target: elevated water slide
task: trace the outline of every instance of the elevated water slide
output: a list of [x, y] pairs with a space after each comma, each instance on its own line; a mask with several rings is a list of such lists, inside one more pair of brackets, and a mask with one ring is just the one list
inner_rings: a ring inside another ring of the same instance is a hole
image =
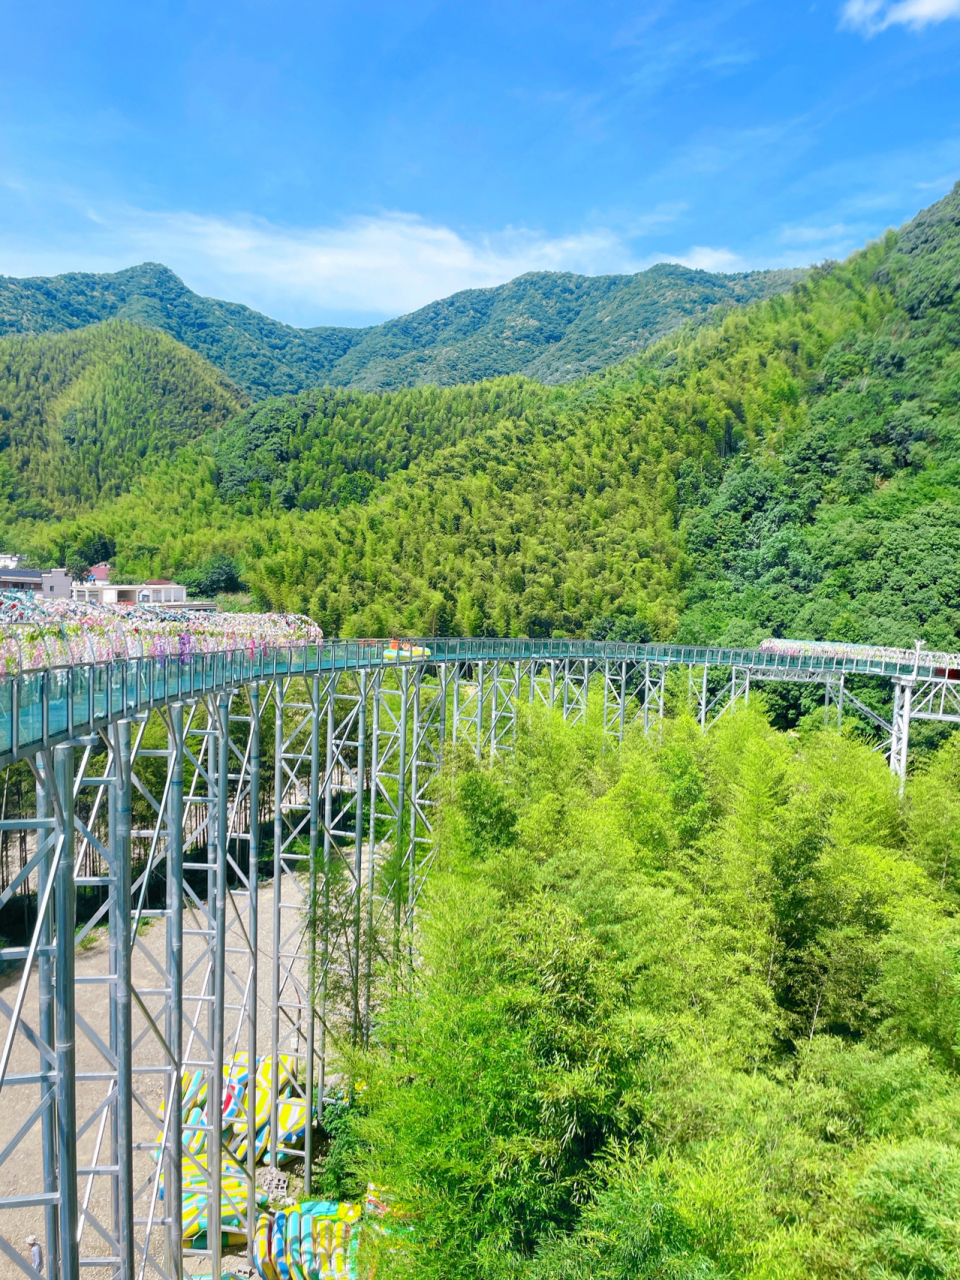
[[[0, 1153], [0, 1191], [18, 1155], [36, 1170], [34, 1182], [0, 1198], [0, 1242], [5, 1274], [34, 1276], [15, 1231], [32, 1214], [43, 1233], [48, 1275], [180, 1278], [185, 1265], [220, 1275], [220, 1233], [184, 1248], [181, 1189], [185, 1143], [204, 1129], [207, 1204], [220, 1205], [223, 1178], [246, 1189], [229, 1207], [249, 1240], [254, 1230], [258, 1103], [248, 1102], [246, 1155], [234, 1156], [218, 1123], [198, 1125], [182, 1113], [183, 1073], [201, 1079], [209, 1117], [223, 1114], [225, 1064], [239, 1052], [293, 1060], [298, 1092], [322, 1108], [330, 1088], [327, 1051], [333, 1035], [370, 1037], [378, 972], [386, 959], [413, 961], [415, 905], [430, 867], [436, 776], [452, 747], [484, 756], [511, 748], [522, 703], [560, 707], [568, 720], [582, 721], [593, 698], [602, 702], [603, 729], [615, 739], [637, 723], [647, 731], [663, 714], [670, 670], [675, 668], [705, 731], [759, 681], [820, 682], [828, 716], [852, 709], [877, 726], [893, 772], [904, 777], [911, 720], [960, 721], [960, 655], [775, 640], [755, 649], [515, 639], [319, 640], [276, 643], [276, 626], [266, 618], [232, 643], [226, 622], [222, 642], [159, 644], [146, 628], [116, 624], [106, 658], [68, 631], [6, 633], [6, 674], [0, 675], [0, 768], [25, 761], [36, 797], [26, 816], [0, 818], [0, 832], [18, 835], [23, 864], [0, 894], [0, 906], [25, 885], [36, 889], [36, 922], [28, 942], [0, 953], [20, 974], [0, 1001], [0, 1133], [13, 1132]], [[888, 723], [846, 686], [851, 675], [893, 684], [893, 717]], [[76, 977], [76, 945], [105, 927], [99, 972]], [[287, 1152], [274, 1140], [265, 1158], [270, 1165], [294, 1156], [309, 1174], [316, 1155], [308, 1124], [302, 1152]], [[109, 1025], [92, 1025], [83, 998], [96, 982], [107, 992]], [[98, 894], [97, 910], [77, 929], [77, 888]], [[276, 1136], [278, 1071], [269, 1102]], [[259, 895], [269, 902], [270, 922], [259, 916]]]

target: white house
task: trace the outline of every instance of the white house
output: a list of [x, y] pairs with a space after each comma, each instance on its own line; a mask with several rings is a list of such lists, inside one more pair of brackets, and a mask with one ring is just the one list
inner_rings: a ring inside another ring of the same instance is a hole
[[129, 604], [191, 607], [199, 602], [187, 602], [187, 587], [166, 580], [157, 579], [138, 584], [115, 584], [103, 582], [74, 583], [72, 590], [73, 599], [82, 602], [101, 604]]
[[45, 599], [59, 598], [70, 599], [74, 580], [67, 570], [61, 568], [42, 572], [39, 591]]

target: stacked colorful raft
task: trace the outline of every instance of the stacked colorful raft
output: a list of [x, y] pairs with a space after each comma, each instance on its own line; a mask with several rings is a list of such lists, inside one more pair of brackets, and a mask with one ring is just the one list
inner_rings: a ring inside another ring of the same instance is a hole
[[361, 1205], [326, 1201], [306, 1201], [286, 1211], [261, 1214], [258, 1220], [253, 1261], [261, 1280], [357, 1280], [356, 1259], [362, 1210]]
[[[263, 1159], [271, 1149], [271, 1089], [275, 1073], [277, 1077], [278, 1109], [277, 1158], [280, 1163], [296, 1157], [305, 1140], [308, 1115], [307, 1101], [295, 1095], [295, 1066], [292, 1058], [280, 1055], [278, 1070], [274, 1073], [272, 1057], [257, 1060], [255, 1100], [256, 1161]], [[223, 1103], [224, 1140], [240, 1161], [246, 1162], [247, 1157], [249, 1130], [248, 1122], [249, 1076], [246, 1054], [238, 1054], [224, 1069], [225, 1081]]]
[[[247, 1110], [251, 1091], [248, 1054], [239, 1053], [224, 1064], [224, 1084], [222, 1100], [221, 1233], [232, 1244], [246, 1239], [244, 1224], [248, 1204], [249, 1182], [246, 1170], [248, 1135]], [[206, 1233], [209, 1174], [208, 1159], [207, 1078], [203, 1071], [183, 1075], [182, 1087], [183, 1145], [183, 1238], [188, 1244]], [[293, 1058], [281, 1055], [276, 1070], [272, 1058], [257, 1059], [255, 1076], [256, 1160], [261, 1158], [271, 1150], [271, 1087], [276, 1079], [278, 1095], [278, 1124], [277, 1147], [279, 1160], [294, 1158], [306, 1135], [307, 1100], [293, 1096], [295, 1082]], [[255, 1197], [256, 1206], [263, 1209], [268, 1198], [257, 1189]]]
[[[247, 1239], [245, 1225], [248, 1201], [248, 1181], [234, 1163], [225, 1155], [221, 1167], [221, 1208], [220, 1219], [221, 1239], [224, 1244], [243, 1244]], [[196, 1162], [190, 1169], [185, 1159], [183, 1173], [183, 1238], [185, 1244], [197, 1246], [204, 1243], [208, 1227], [207, 1214], [207, 1171], [205, 1163]], [[267, 1195], [255, 1188], [255, 1204], [259, 1210], [267, 1205]]]
[[244, 651], [252, 658], [258, 651], [322, 644], [323, 632], [313, 621], [300, 615], [200, 612], [144, 606], [87, 604], [63, 599], [44, 601], [19, 592], [0, 593], [0, 668], [8, 672], [140, 657], [172, 658], [184, 663], [195, 654]]
[[396, 640], [391, 640], [383, 650], [383, 657], [385, 661], [408, 661], [418, 658], [431, 657], [431, 650], [424, 647], [416, 646], [409, 642], [403, 642]]

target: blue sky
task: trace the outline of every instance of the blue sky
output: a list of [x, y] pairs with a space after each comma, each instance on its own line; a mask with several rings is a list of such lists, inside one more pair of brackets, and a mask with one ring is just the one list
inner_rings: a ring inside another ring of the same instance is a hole
[[461, 288], [495, 284], [528, 270], [633, 271], [666, 259], [722, 271], [804, 263], [843, 255], [940, 197], [960, 175], [960, 0], [708, 0], [472, 1], [130, 0], [7, 0], [4, 10], [5, 71], [0, 86], [0, 274], [19, 275], [115, 269], [144, 260], [164, 261], [199, 292], [247, 303], [293, 324], [364, 323], [402, 313]]

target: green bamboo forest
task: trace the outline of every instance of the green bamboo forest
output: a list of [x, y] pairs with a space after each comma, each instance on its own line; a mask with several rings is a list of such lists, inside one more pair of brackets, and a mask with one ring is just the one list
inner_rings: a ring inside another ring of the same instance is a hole
[[438, 856], [421, 919], [421, 964], [411, 989], [398, 988], [379, 1018], [377, 1050], [346, 1061], [364, 1087], [339, 1122], [324, 1194], [356, 1194], [358, 1180], [390, 1187], [414, 1224], [381, 1263], [388, 1275], [428, 1278], [522, 1277], [539, 1280], [769, 1280], [956, 1276], [960, 1262], [960, 898], [960, 749], [952, 739], [912, 779], [902, 800], [883, 758], [852, 736], [820, 728], [792, 736], [775, 731], [755, 705], [702, 736], [679, 697], [661, 738], [636, 736], [614, 753], [596, 725], [571, 727], [545, 713], [526, 721], [515, 756], [490, 769], [464, 758], [448, 784]]
[[[843, 262], [759, 280], [657, 276], [638, 286], [592, 286], [591, 307], [621, 307], [620, 338], [604, 347], [584, 306], [554, 304], [570, 281], [527, 282], [547, 337], [519, 356], [477, 301], [456, 295], [463, 345], [444, 347], [437, 307], [371, 331], [273, 333], [264, 317], [181, 297], [162, 325], [141, 277], [63, 277], [59, 294], [5, 281], [0, 346], [0, 549], [78, 572], [107, 557], [123, 580], [169, 576], [228, 607], [297, 611], [337, 636], [526, 636], [753, 644], [772, 635], [960, 650], [960, 183], [943, 199]], [[777, 686], [701, 734], [679, 681], [660, 731], [612, 745], [594, 719], [573, 726], [541, 709], [522, 717], [515, 751], [488, 765], [464, 755], [443, 775], [436, 857], [420, 919], [415, 970], [399, 969], [369, 1052], [341, 1047], [353, 1102], [330, 1113], [318, 1194], [352, 1200], [367, 1182], [388, 1188], [405, 1218], [380, 1252], [378, 1276], [424, 1280], [926, 1280], [960, 1276], [960, 739], [939, 727], [918, 734], [904, 791], [862, 727], [826, 723], [819, 691]]]

